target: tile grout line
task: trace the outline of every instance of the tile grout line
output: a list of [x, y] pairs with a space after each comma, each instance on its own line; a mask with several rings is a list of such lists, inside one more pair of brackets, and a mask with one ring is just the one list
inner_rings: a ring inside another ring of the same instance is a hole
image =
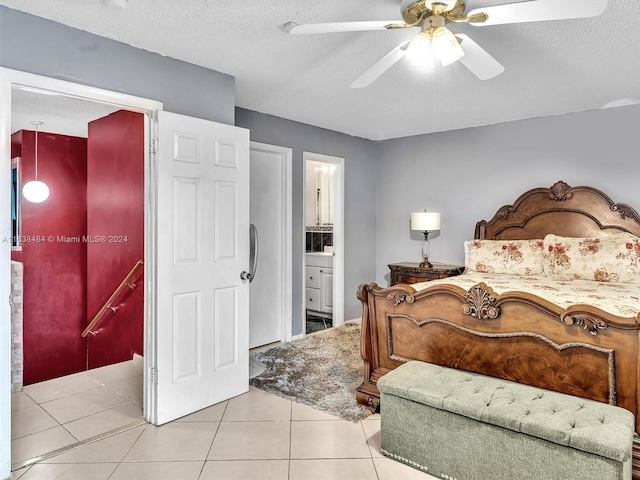
[[36, 403], [35, 405], [19, 410], [11, 412], [12, 417], [13, 419], [13, 415], [22, 415], [17, 413], [18, 412], [26, 410], [30, 408], [38, 408], [48, 416], [52, 420], [57, 423], [56, 425], [26, 434], [19, 437], [11, 438], [12, 442], [29, 436], [35, 434], [46, 431], [61, 425], [56, 419], [39, 404]]
[[[63, 423], [60, 422], [54, 415], [50, 413], [45, 409], [44, 410], [62, 426], [80, 420], [85, 419], [93, 415], [103, 413], [116, 408], [121, 407], [128, 404], [132, 404], [139, 407], [129, 400], [124, 403], [120, 403], [116, 405], [89, 413], [86, 415], [72, 419]], [[65, 397], [70, 399], [71, 397]], [[123, 399], [126, 397], [122, 397]]]
[[145, 427], [143, 428], [138, 436], [121, 458], [113, 472], [111, 473], [107, 479], [108, 480], [111, 478], [122, 464], [124, 459], [130, 452], [133, 448], [144, 432], [148, 427], [149, 423], [145, 421]]
[[75, 449], [84, 445], [96, 442], [134, 428], [138, 426], [146, 424], [146, 422], [141, 422], [137, 423], [134, 423], [90, 438], [55, 450], [26, 460], [18, 464], [12, 465], [11, 470], [16, 470], [39, 463], [50, 458]]
[[371, 442], [370, 444], [369, 439], [367, 436], [367, 433], [364, 427], [364, 420], [360, 420], [360, 424], [366, 440], [369, 451], [371, 462], [377, 479], [380, 480], [380, 477], [373, 455]]
[[78, 442], [81, 442], [97, 436], [108, 434], [114, 430], [125, 427], [125, 428], [138, 422], [142, 422], [147, 423], [142, 415], [141, 419], [136, 420], [132, 418], [132, 422], [103, 433], [99, 433], [90, 437], [86, 439], [80, 439], [72, 432], [65, 426], [78, 421], [87, 419], [95, 415], [103, 414], [103, 413], [115, 410], [119, 408], [124, 407], [128, 405], [132, 405], [138, 408], [141, 408], [136, 405], [129, 401], [129, 402], [87, 415], [65, 423], [59, 425], [63, 428], [72, 436], [78, 440]]
[[[39, 405], [63, 399], [72, 397], [72, 396], [88, 392], [89, 391], [94, 390], [103, 386], [98, 380], [87, 375], [82, 376], [91, 380], [95, 382], [97, 386], [90, 388], [85, 389], [71, 394], [67, 394], [57, 397], [41, 401], [36, 400], [32, 395], [28, 393], [28, 389], [33, 385], [37, 385], [39, 384], [34, 384], [24, 387], [23, 392], [35, 403]], [[59, 379], [54, 379], [45, 381], [46, 382], [58, 380]], [[76, 373], [71, 375], [77, 375]], [[64, 377], [58, 377], [61, 378], [66, 378]], [[72, 383], [71, 381], [67, 383]]]
[[214, 443], [219, 430], [223, 419], [229, 404], [229, 400], [226, 400], [225, 406], [219, 421], [217, 423], [217, 427], [206, 455], [205, 456], [201, 471], [198, 477], [200, 479], [202, 476], [204, 469], [206, 465]]

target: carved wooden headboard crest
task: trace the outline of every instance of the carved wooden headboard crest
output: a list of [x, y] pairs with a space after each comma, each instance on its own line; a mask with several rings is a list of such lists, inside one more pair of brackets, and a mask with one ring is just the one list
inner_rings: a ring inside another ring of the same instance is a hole
[[543, 238], [547, 234], [552, 233], [563, 236], [578, 237], [600, 236], [607, 233], [628, 232], [640, 237], [640, 216], [633, 208], [626, 204], [613, 202], [606, 194], [595, 188], [584, 186], [572, 187], [560, 180], [548, 188], [535, 188], [524, 193], [511, 205], [503, 205], [490, 221], [482, 220], [476, 224], [475, 239], [526, 239]]

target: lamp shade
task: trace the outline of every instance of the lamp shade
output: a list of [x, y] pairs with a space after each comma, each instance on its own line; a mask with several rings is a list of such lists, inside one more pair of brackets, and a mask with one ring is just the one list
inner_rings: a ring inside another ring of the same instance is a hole
[[436, 212], [428, 212], [412, 212], [411, 217], [411, 229], [421, 231], [435, 231], [440, 229], [440, 213]]

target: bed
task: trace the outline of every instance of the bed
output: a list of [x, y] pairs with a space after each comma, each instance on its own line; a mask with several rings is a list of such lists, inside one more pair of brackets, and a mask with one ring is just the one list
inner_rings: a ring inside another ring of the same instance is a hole
[[[640, 282], [629, 281], [631, 307], [625, 306], [612, 313], [587, 297], [571, 296], [579, 302], [551, 301], [542, 295], [523, 290], [494, 289], [495, 275], [484, 276], [474, 270], [474, 283], [463, 286], [454, 284], [453, 278], [431, 283], [425, 286], [397, 285], [385, 289], [374, 283], [359, 286], [358, 296], [363, 306], [361, 344], [361, 354], [364, 361], [364, 381], [357, 389], [358, 402], [375, 411], [379, 405], [379, 393], [376, 384], [380, 377], [408, 360], [418, 360], [478, 373], [617, 405], [630, 410], [636, 417], [636, 432], [640, 431], [639, 347], [640, 321]], [[501, 207], [490, 221], [482, 220], [476, 224], [474, 239], [494, 245], [516, 241], [544, 241], [541, 247], [549, 265], [553, 265], [558, 238], [568, 241], [605, 238], [607, 243], [624, 236], [640, 236], [640, 216], [628, 205], [615, 203], [603, 192], [588, 186], [571, 187], [561, 180], [548, 188], [536, 188], [523, 193], [513, 204]], [[597, 292], [607, 280], [619, 280], [610, 271], [590, 280]], [[640, 445], [634, 445], [634, 478], [640, 478]], [[640, 258], [636, 243], [626, 247]], [[576, 243], [574, 252], [592, 245]], [[544, 277], [530, 282], [546, 284]], [[560, 281], [568, 284], [572, 281], [560, 276]], [[634, 299], [639, 307], [634, 311]]]

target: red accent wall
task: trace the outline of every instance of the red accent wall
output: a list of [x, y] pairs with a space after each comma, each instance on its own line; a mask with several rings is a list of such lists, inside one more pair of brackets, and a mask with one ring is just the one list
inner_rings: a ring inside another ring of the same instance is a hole
[[22, 149], [22, 131], [19, 131], [11, 136], [11, 158], [20, 157]]
[[[81, 371], [86, 368], [86, 341], [79, 335], [86, 320], [86, 245], [81, 241], [86, 232], [86, 161], [87, 139], [40, 132], [38, 134], [38, 179], [44, 181], [50, 187], [50, 196], [44, 203], [34, 204], [22, 198], [22, 252], [12, 252], [12, 258], [24, 263], [24, 321], [24, 383], [29, 384]], [[22, 184], [34, 179], [35, 155], [35, 132], [25, 130], [12, 135], [12, 156], [22, 156]]]
[[[87, 168], [87, 235], [96, 241], [87, 244], [87, 323], [93, 318], [136, 263], [144, 254], [144, 115], [135, 112], [119, 111], [89, 124]], [[144, 287], [141, 279], [134, 290], [127, 288], [118, 301], [119, 309], [115, 313], [108, 311], [97, 327], [97, 336], [88, 335], [88, 369], [132, 359], [134, 353], [143, 354], [143, 329]], [[138, 277], [144, 272], [142, 268]]]

